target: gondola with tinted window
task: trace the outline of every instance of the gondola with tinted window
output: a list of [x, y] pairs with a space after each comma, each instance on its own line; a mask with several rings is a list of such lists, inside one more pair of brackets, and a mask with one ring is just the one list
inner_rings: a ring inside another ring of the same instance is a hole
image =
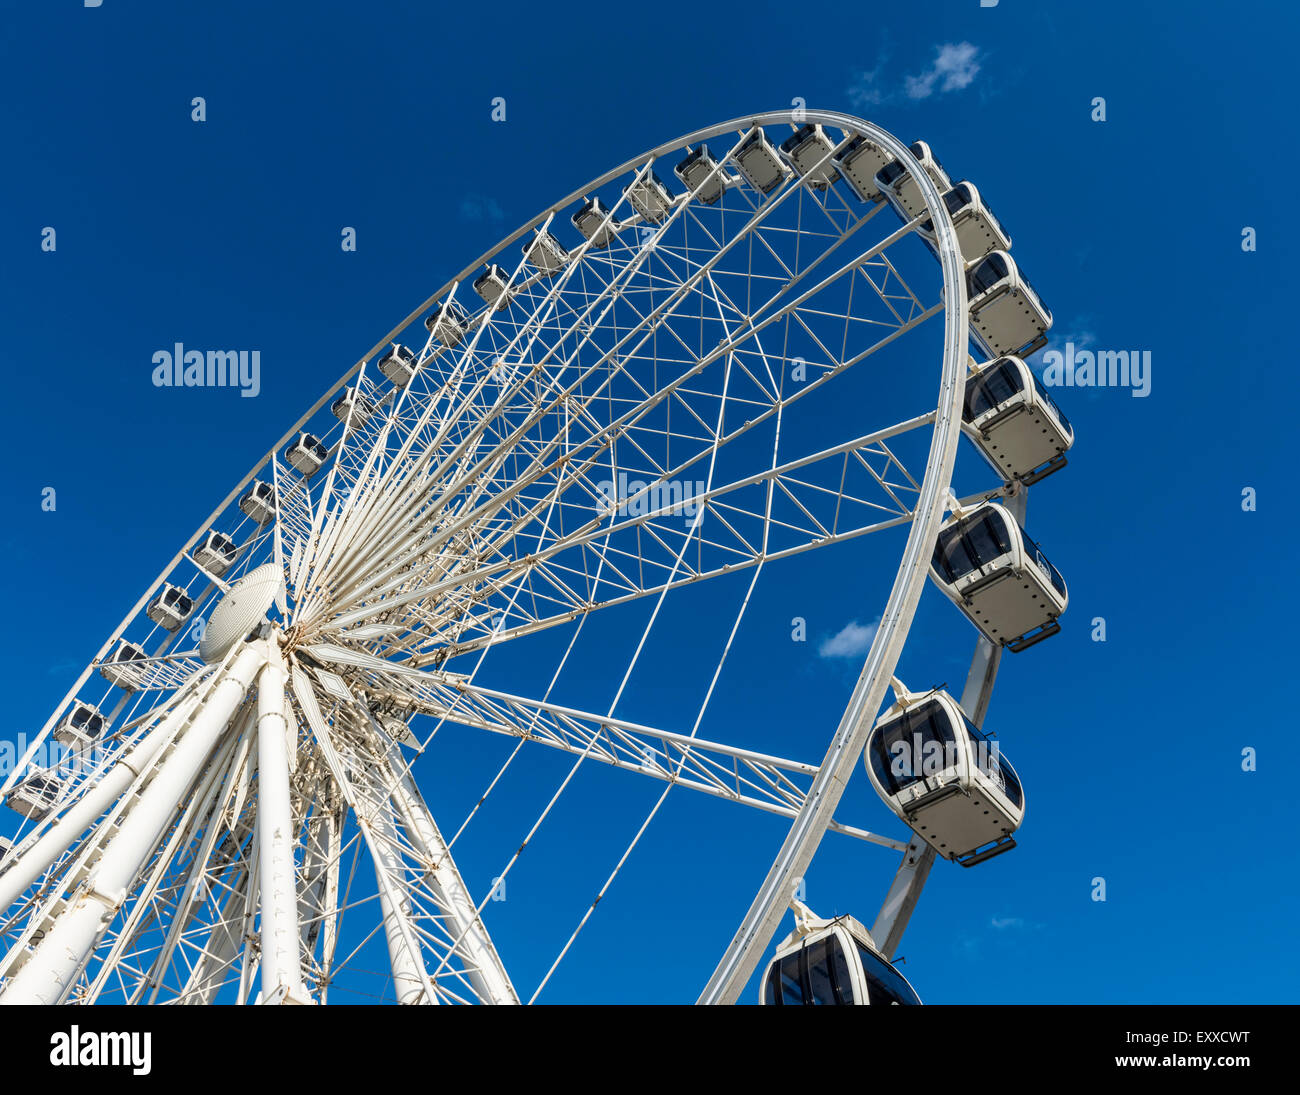
[[729, 178], [725, 170], [721, 169], [706, 144], [701, 143], [687, 154], [674, 168], [674, 174], [690, 191], [696, 191], [696, 199], [706, 205], [714, 205], [720, 200], [728, 183]]
[[355, 387], [349, 387], [331, 404], [331, 412], [340, 422], [349, 423], [351, 429], [359, 429], [374, 414], [377, 409], [372, 401]]
[[176, 631], [193, 610], [193, 601], [183, 589], [169, 583], [164, 583], [163, 587], [146, 608], [147, 617], [168, 631]]
[[840, 177], [832, 155], [835, 146], [821, 125], [804, 124], [780, 145], [780, 150], [801, 178], [805, 178], [814, 188], [822, 190], [829, 188]]
[[10, 808], [33, 820], [39, 820], [54, 806], [62, 790], [63, 783], [53, 771], [41, 771], [32, 774], [9, 790], [5, 801]]
[[1018, 480], [1025, 485], [1032, 485], [1066, 465], [1066, 453], [1073, 445], [1074, 435], [1070, 422], [1022, 358], [1008, 355], [993, 360], [975, 369], [967, 378], [963, 412], [963, 428], [967, 435], [1007, 481]]
[[836, 164], [850, 188], [861, 201], [877, 204], [886, 198], [875, 181], [878, 173], [892, 158], [880, 146], [860, 135], [851, 138], [837, 153]]
[[910, 694], [896, 678], [892, 683], [896, 701], [874, 725], [863, 757], [872, 785], [885, 804], [942, 856], [969, 868], [1015, 847], [1014, 835], [1024, 817], [1024, 796], [1020, 780], [995, 741], [971, 724], [955, 699], [944, 690]]
[[275, 517], [277, 510], [274, 488], [271, 484], [260, 480], [255, 480], [237, 502], [241, 511], [259, 526], [265, 525]]
[[957, 509], [940, 529], [930, 566], [931, 578], [989, 640], [1018, 653], [1059, 632], [1058, 618], [1068, 606], [1068, 592], [1062, 575], [1004, 506], [988, 501], [970, 510]]
[[921, 1001], [905, 977], [882, 955], [864, 926], [850, 915], [829, 920], [817, 917], [805, 906], [794, 900], [795, 931], [780, 943], [760, 982], [760, 1002], [765, 1005], [919, 1005]]
[[328, 449], [321, 440], [311, 433], [303, 431], [299, 433], [298, 439], [285, 450], [285, 460], [305, 477], [310, 477], [323, 465], [328, 456]]
[[[916, 181], [901, 161], [895, 159], [888, 163], [877, 172], [874, 185], [887, 199], [904, 220], [910, 220], [925, 212], [926, 206], [924, 198]], [[909, 146], [909, 150], [942, 194], [951, 188], [952, 183], [945, 169], [926, 142], [917, 140]]]
[[79, 750], [97, 741], [105, 728], [106, 720], [98, 708], [79, 700], [74, 700], [68, 710], [56, 725], [52, 733], [56, 741], [70, 748]]
[[473, 283], [473, 289], [486, 304], [500, 309], [504, 307], [508, 299], [507, 287], [509, 274], [498, 264], [491, 264], [485, 270]]
[[538, 229], [530, 243], [524, 245], [523, 252], [526, 258], [543, 276], [552, 277], [560, 271], [569, 258], [569, 253], [550, 232]]
[[[942, 196], [954, 225], [961, 254], [967, 264], [996, 250], [1010, 250], [1011, 239], [1000, 222], [985, 203], [976, 187], [967, 180], [956, 184]], [[935, 233], [932, 219], [928, 218], [917, 227], [917, 233], [937, 256]]]
[[425, 320], [426, 329], [448, 349], [453, 349], [462, 342], [470, 323], [470, 316], [457, 300], [448, 300], [433, 311]]
[[111, 684], [127, 691], [132, 691], [138, 688], [146, 668], [142, 663], [147, 656], [145, 650], [137, 644], [120, 639], [117, 645], [99, 668], [100, 675]]
[[571, 218], [571, 222], [589, 242], [592, 249], [602, 249], [607, 247], [618, 231], [618, 221], [610, 215], [610, 210], [598, 196], [592, 196]]
[[652, 223], [658, 223], [665, 219], [671, 208], [674, 200], [671, 193], [660, 177], [653, 170], [649, 170], [644, 176], [625, 186], [623, 191], [630, 205], [643, 219]]
[[741, 143], [735, 154], [735, 160], [742, 174], [754, 189], [767, 195], [777, 188], [789, 173], [776, 150], [760, 127]]
[[988, 255], [970, 262], [966, 271], [970, 329], [972, 336], [990, 358], [1005, 354], [1027, 356], [1045, 344], [1053, 321], [1051, 312], [1018, 268], [1011, 256], [1006, 251], [993, 251]]
[[378, 365], [380, 372], [393, 383], [399, 387], [405, 387], [414, 375], [416, 363], [413, 352], [405, 345], [394, 343], [391, 349], [380, 358]]
[[234, 540], [224, 534], [214, 530], [209, 532], [193, 553], [194, 562], [211, 574], [220, 577], [234, 564], [238, 553], [238, 548]]

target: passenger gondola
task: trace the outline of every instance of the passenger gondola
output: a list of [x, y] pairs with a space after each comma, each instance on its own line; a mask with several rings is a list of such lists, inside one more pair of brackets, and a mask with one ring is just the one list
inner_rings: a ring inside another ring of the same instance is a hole
[[1053, 322], [1051, 313], [1006, 251], [995, 251], [968, 264], [966, 275], [971, 335], [990, 358], [1005, 354], [1027, 356], [1046, 344], [1048, 331]]
[[461, 343], [469, 326], [470, 317], [463, 307], [456, 300], [449, 300], [434, 310], [425, 321], [426, 329], [446, 347], [451, 350]]
[[826, 189], [839, 179], [839, 174], [832, 157], [834, 144], [821, 125], [804, 124], [780, 145], [780, 150], [801, 178], [806, 179], [815, 189]]
[[328, 449], [321, 440], [311, 433], [305, 431], [300, 433], [296, 441], [285, 450], [285, 460], [305, 477], [310, 477], [323, 465], [328, 456]]
[[188, 617], [193, 609], [193, 601], [183, 589], [166, 582], [160, 591], [147, 606], [145, 615], [168, 631], [176, 631]]
[[1004, 506], [988, 501], [972, 509], [955, 511], [940, 529], [929, 571], [939, 587], [989, 640], [1018, 653], [1059, 632], [1058, 618], [1068, 606], [1068, 592], [1062, 575]]
[[391, 349], [379, 359], [378, 368], [383, 375], [398, 387], [405, 387], [413, 377], [416, 366], [415, 356], [409, 348], [402, 344], [394, 343]]
[[336, 418], [345, 423], [349, 422], [352, 429], [360, 428], [375, 412], [377, 408], [369, 398], [354, 387], [347, 387], [344, 392], [331, 406], [331, 412]]
[[473, 282], [473, 289], [488, 306], [504, 307], [506, 302], [508, 277], [507, 273], [500, 265], [492, 264]]
[[593, 249], [604, 249], [616, 235], [619, 222], [610, 216], [610, 211], [598, 196], [592, 196], [571, 218], [571, 222], [588, 241]]
[[863, 925], [850, 915], [828, 920], [816, 917], [807, 907], [795, 901], [796, 929], [780, 943], [760, 983], [760, 1003], [766, 1005], [920, 1005], [920, 999], [908, 981], [882, 954]]
[[238, 551], [237, 545], [228, 535], [215, 531], [210, 531], [193, 553], [194, 562], [211, 574], [219, 577], [223, 575], [235, 561]]
[[523, 251], [528, 261], [546, 277], [552, 277], [560, 271], [569, 258], [569, 253], [552, 234], [546, 231], [538, 230], [531, 241], [525, 245]]
[[762, 129], [757, 129], [740, 145], [735, 154], [735, 160], [742, 174], [754, 189], [763, 194], [769, 194], [779, 186], [789, 172], [782, 161], [776, 149], [767, 138]]
[[[966, 180], [955, 185], [942, 196], [954, 225], [961, 254], [967, 264], [996, 250], [1008, 250], [1011, 246], [1011, 239], [999, 221], [985, 203], [975, 186]], [[918, 233], [935, 254], [935, 234], [932, 220], [928, 218], [918, 226]]]
[[646, 221], [657, 224], [664, 220], [670, 211], [674, 200], [668, 188], [653, 170], [649, 170], [644, 177], [638, 178], [624, 187], [624, 193], [633, 209]]
[[[875, 184], [905, 220], [910, 220], [925, 212], [926, 205], [918, 184], [901, 160], [892, 160], [876, 174]], [[918, 141], [909, 145], [909, 150], [942, 194], [953, 186], [945, 169], [926, 142]]]
[[51, 771], [41, 771], [30, 775], [26, 779], [12, 787], [6, 797], [6, 804], [15, 811], [31, 819], [38, 820], [46, 815], [57, 801], [62, 791], [62, 781]]
[[874, 725], [863, 756], [873, 788], [889, 808], [942, 856], [969, 868], [1015, 847], [1014, 835], [1024, 817], [1024, 797], [1020, 780], [995, 741], [971, 724], [955, 699], [942, 689], [912, 694], [894, 679], [895, 702]]
[[98, 708], [79, 700], [75, 700], [53, 730], [53, 737], [60, 743], [71, 748], [79, 750], [95, 742], [102, 734], [106, 721]]
[[727, 184], [727, 175], [719, 166], [706, 144], [701, 143], [692, 150], [674, 167], [674, 175], [691, 191], [695, 191], [697, 200], [706, 205], [714, 205], [721, 199]]
[[836, 164], [850, 188], [861, 201], [878, 204], [886, 199], [876, 182], [876, 175], [892, 159], [886, 152], [863, 136], [858, 135], [850, 139], [837, 154]]
[[274, 487], [269, 483], [256, 479], [238, 501], [239, 509], [259, 526], [265, 525], [275, 517], [277, 508]]
[[125, 640], [119, 640], [118, 644], [108, 657], [101, 665], [99, 671], [101, 676], [111, 684], [131, 692], [139, 686], [144, 666], [130, 664], [147, 658], [145, 650], [137, 644], [131, 643]]
[[1007, 481], [1018, 480], [1025, 485], [1032, 485], [1066, 464], [1066, 453], [1073, 444], [1074, 436], [1071, 424], [1022, 358], [1008, 355], [993, 360], [979, 367], [967, 377], [963, 414], [963, 426], [968, 436]]

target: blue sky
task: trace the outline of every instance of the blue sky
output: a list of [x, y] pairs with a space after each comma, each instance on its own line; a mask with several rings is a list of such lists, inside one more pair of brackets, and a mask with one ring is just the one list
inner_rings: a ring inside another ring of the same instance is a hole
[[[1292, 309], [1294, 230], [1283, 204], [1296, 168], [1286, 104], [1295, 15], [1256, 3], [1136, 10], [1130, 3], [866, 5], [702, 5], [660, 24], [613, 8], [509, 4], [434, 10], [423, 4], [178, 5], [107, 0], [96, 10], [64, 3], [7, 5], [3, 20], [0, 206], [0, 362], [8, 391], [2, 594], [11, 621], [1, 637], [8, 736], [37, 726], [135, 598], [228, 489], [320, 392], [439, 284], [547, 204], [644, 149], [714, 122], [792, 103], [861, 113], [905, 139], [928, 139], [954, 175], [974, 179], [1015, 237], [1015, 253], [1056, 314], [1055, 341], [1152, 352], [1152, 393], [1145, 399], [1115, 388], [1058, 392], [1079, 438], [1068, 469], [1033, 493], [1030, 527], [1071, 584], [1062, 635], [1006, 663], [988, 720], [1027, 785], [1028, 813], [1019, 849], [970, 872], [940, 862], [902, 947], [907, 974], [927, 1002], [1294, 1001], [1298, 896], [1291, 702], [1295, 501], [1289, 457], [1297, 380], [1282, 328]], [[639, 851], [647, 865], [611, 893], [543, 1000], [692, 1000], [781, 841], [781, 823], [679, 794]], [[801, 759], [819, 759], [855, 674], [849, 660], [818, 656], [822, 642], [880, 612], [803, 574], [763, 594], [727, 717], [775, 724]], [[553, 820], [547, 872], [520, 864], [497, 943], [530, 993], [659, 791], [602, 771]], [[152, 353], [174, 344], [262, 348], [261, 395], [152, 388]], [[888, 854], [830, 837], [808, 878], [811, 905], [871, 920], [894, 868]], [[968, 642], [954, 610], [928, 590], [902, 670], [958, 683]], [[481, 787], [448, 763], [422, 773], [432, 800], [462, 811]], [[674, 666], [666, 654], [640, 700], [671, 710]], [[773, 639], [794, 613], [806, 616], [814, 639], [796, 651]], [[564, 758], [539, 760], [531, 795], [543, 802]], [[864, 818], [896, 836], [902, 828], [877, 802], [859, 798]], [[504, 816], [483, 837], [499, 854], [519, 835]], [[356, 253], [338, 247], [343, 225], [358, 229]], [[57, 229], [57, 252], [41, 252], [42, 227]], [[506, 123], [489, 120], [493, 97], [507, 99]], [[206, 98], [207, 121], [190, 121], [192, 97]], [[40, 510], [45, 486], [58, 489], [57, 512]], [[1258, 750], [1258, 771], [1242, 772], [1242, 748]], [[1242, 252], [1242, 227], [1257, 229], [1258, 250]], [[1242, 512], [1242, 488], [1256, 488], [1258, 511]], [[1095, 616], [1106, 618], [1107, 642], [1089, 640]], [[1091, 901], [1093, 877], [1106, 878], [1107, 902]], [[1090, 120], [1096, 96], [1106, 98], [1106, 122]]]

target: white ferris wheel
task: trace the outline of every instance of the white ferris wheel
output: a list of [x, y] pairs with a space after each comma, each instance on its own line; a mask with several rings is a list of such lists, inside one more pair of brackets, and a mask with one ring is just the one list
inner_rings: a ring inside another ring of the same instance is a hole
[[[187, 540], [78, 678], [0, 789], [21, 821], [0, 847], [0, 1003], [528, 1002], [536, 998], [627, 864], [670, 791], [784, 819], [785, 837], [730, 943], [699, 976], [700, 1002], [734, 1002], [764, 960], [767, 1002], [915, 1000], [890, 962], [936, 858], [972, 865], [1010, 848], [1025, 807], [1017, 776], [980, 730], [1004, 646], [1016, 652], [1054, 633], [1067, 599], [1063, 579], [1023, 529], [1028, 486], [1063, 465], [1071, 428], [1022, 359], [1044, 342], [1052, 317], [1009, 256], [1010, 240], [973, 185], [951, 179], [925, 143], [906, 145], [873, 124], [837, 112], [773, 111], [710, 127], [631, 159], [550, 207], [436, 291], [318, 399]], [[833, 583], [854, 567], [880, 621], [839, 723], [801, 728], [796, 748], [780, 749], [726, 719], [724, 671], [741, 657], [747, 610], [762, 581], [811, 570]], [[569, 938], [546, 942], [545, 976], [520, 985], [515, 954], [493, 942], [494, 893], [470, 889], [470, 876], [502, 886], [558, 803], [582, 779], [650, 782], [661, 790]], [[893, 676], [928, 575], [973, 624], [974, 656], [964, 692], [910, 691]], [[826, 834], [885, 850], [875, 921], [818, 918], [792, 896]], [[684, 608], [719, 634], [714, 654], [690, 657], [694, 718], [626, 710], [631, 688], [664, 649], [661, 622]], [[486, 844], [468, 837], [490, 804], [525, 784], [535, 752], [565, 756], [561, 778], [532, 793], [534, 822], [487, 868], [461, 860]], [[416, 782], [454, 728], [498, 748], [467, 810], [453, 815]], [[888, 837], [838, 812], [855, 771], [905, 824]], [[964, 433], [987, 488], [958, 500], [951, 485]], [[937, 765], [902, 756], [921, 740], [943, 746]], [[782, 917], [794, 903], [797, 931], [768, 954]]]

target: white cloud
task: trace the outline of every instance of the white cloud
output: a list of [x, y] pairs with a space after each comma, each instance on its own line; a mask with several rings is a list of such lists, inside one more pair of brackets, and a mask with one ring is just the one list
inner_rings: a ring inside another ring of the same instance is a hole
[[819, 648], [819, 656], [823, 658], [849, 658], [861, 656], [868, 651], [876, 633], [879, 623], [879, 619], [870, 624], [864, 626], [856, 620], [851, 621], [835, 635], [823, 641]]
[[937, 47], [935, 59], [931, 66], [919, 75], [904, 77], [905, 92], [910, 99], [919, 100], [929, 98], [937, 90], [941, 93], [964, 89], [970, 85], [980, 70], [978, 47], [968, 42], [946, 43]]
[[890, 88], [882, 77], [889, 54], [882, 50], [873, 69], [859, 72], [847, 90], [847, 95], [852, 106], [859, 110], [899, 101], [920, 101], [939, 93], [961, 90], [969, 86], [980, 71], [979, 48], [968, 42], [942, 44], [934, 47], [935, 58], [930, 67], [918, 75], [904, 76], [902, 88]]
[[992, 927], [999, 930], [1019, 928], [1024, 926], [1024, 919], [1017, 917], [1011, 917], [1001, 918], [995, 917], [991, 919]]

